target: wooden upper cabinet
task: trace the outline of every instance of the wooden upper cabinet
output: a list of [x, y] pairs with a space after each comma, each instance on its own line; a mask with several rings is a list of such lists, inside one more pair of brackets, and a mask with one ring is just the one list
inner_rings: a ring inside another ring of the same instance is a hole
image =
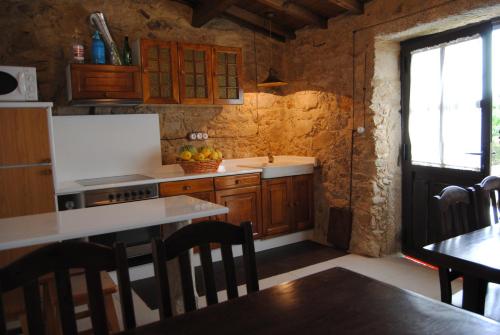
[[212, 50], [212, 58], [214, 73], [213, 84], [214, 104], [243, 104], [243, 90], [241, 86], [242, 78], [242, 54], [240, 48], [235, 48], [215, 46]]
[[106, 100], [113, 99], [136, 100], [142, 100], [142, 87], [140, 70], [138, 66], [124, 66], [106, 65], [84, 64], [69, 64], [68, 78], [71, 82], [71, 92], [69, 92], [69, 100], [73, 101], [84, 100]]
[[169, 42], [157, 40], [142, 39], [137, 43], [140, 43], [140, 59], [142, 71], [143, 95], [144, 103], [153, 104], [179, 104], [179, 97], [178, 60], [177, 42]]
[[263, 234], [268, 236], [292, 232], [293, 228], [292, 223], [293, 212], [292, 205], [292, 179], [288, 177], [263, 180], [262, 186], [262, 201], [263, 223]]
[[296, 230], [300, 230], [309, 229], [314, 227], [314, 217], [313, 194], [313, 174], [309, 175], [300, 175], [291, 177], [293, 186], [293, 224]]
[[47, 110], [43, 109], [0, 109], [0, 165], [11, 165], [30, 164], [51, 163], [51, 158], [49, 142], [48, 119]]
[[180, 100], [182, 104], [213, 104], [212, 79], [212, 66], [211, 55], [212, 49], [210, 45], [188, 44], [184, 44], [180, 43], [178, 46], [180, 70]]

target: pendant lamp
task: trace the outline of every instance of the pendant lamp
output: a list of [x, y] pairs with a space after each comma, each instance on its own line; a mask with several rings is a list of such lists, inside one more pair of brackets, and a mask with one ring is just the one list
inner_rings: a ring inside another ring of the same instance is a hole
[[272, 35], [272, 29], [271, 20], [274, 16], [274, 13], [269, 13], [267, 14], [269, 26], [269, 37], [271, 46], [271, 50], [270, 54], [271, 54], [270, 60], [271, 62], [271, 66], [270, 66], [267, 78], [263, 81], [257, 84], [258, 87], [266, 88], [273, 87], [284, 86], [288, 84], [288, 83], [280, 79], [279, 79], [277, 71], [273, 68], [272, 67], [273, 54]]

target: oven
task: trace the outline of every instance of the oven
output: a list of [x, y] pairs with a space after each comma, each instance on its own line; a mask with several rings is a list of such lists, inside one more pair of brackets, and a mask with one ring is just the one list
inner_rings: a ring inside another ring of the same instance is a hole
[[[91, 190], [76, 194], [62, 195], [58, 196], [58, 204], [59, 210], [65, 210], [77, 208], [111, 205], [128, 202], [158, 198], [158, 186], [155, 182], [154, 184], [147, 184]], [[152, 259], [151, 240], [161, 236], [161, 226], [148, 227], [93, 236], [88, 237], [89, 241], [105, 245], [112, 246], [116, 242], [124, 242], [126, 246], [126, 251], [130, 266], [134, 266], [144, 264], [151, 263]], [[144, 179], [149, 179], [149, 177], [137, 175], [128, 176], [110, 177], [114, 180], [103, 180], [108, 178], [104, 178], [81, 180], [77, 182], [85, 186], [92, 186], [99, 185], [99, 183], [108, 184], [119, 181], [132, 181]]]

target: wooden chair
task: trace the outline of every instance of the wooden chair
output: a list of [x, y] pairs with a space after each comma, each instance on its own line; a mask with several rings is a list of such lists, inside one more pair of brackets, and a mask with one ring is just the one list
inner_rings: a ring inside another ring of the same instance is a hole
[[206, 291], [207, 305], [217, 304], [218, 300], [212, 263], [210, 243], [216, 243], [221, 245], [222, 260], [224, 265], [226, 284], [228, 299], [233, 299], [238, 297], [235, 267], [232, 250], [232, 245], [242, 245], [245, 270], [247, 293], [259, 291], [252, 227], [250, 222], [242, 222], [239, 227], [228, 223], [217, 221], [206, 221], [190, 224], [177, 231], [164, 240], [157, 239], [153, 240], [153, 255], [155, 274], [158, 283], [160, 302], [160, 318], [164, 319], [172, 316], [169, 280], [166, 262], [175, 258], [179, 261], [185, 312], [196, 310], [196, 305], [191, 268], [189, 260], [189, 249], [199, 246], [201, 263]]
[[[470, 232], [478, 228], [476, 215], [474, 206], [473, 193], [474, 189], [467, 189], [457, 186], [448, 186], [442, 190], [439, 195], [434, 196], [435, 205], [437, 217], [437, 223], [434, 228], [435, 243], [453, 237]], [[452, 298], [451, 282], [462, 275], [452, 269], [439, 267], [439, 276], [441, 292], [441, 301], [446, 303], [451, 304]]]
[[500, 189], [500, 177], [494, 176], [488, 176], [479, 183], [474, 185], [475, 191], [475, 197], [478, 219], [478, 223], [481, 228], [486, 227], [492, 224], [497, 224], [499, 221], [499, 209], [498, 205]]
[[70, 276], [70, 269], [81, 269], [85, 270], [85, 275], [93, 333], [97, 335], [109, 333], [107, 324], [101, 279], [101, 271], [117, 270], [122, 314], [125, 329], [135, 328], [135, 320], [125, 248], [123, 244], [117, 244], [115, 248], [84, 242], [71, 241], [51, 244], [30, 253], [17, 260], [0, 270], [0, 335], [6, 334], [6, 329], [2, 298], [3, 294], [19, 287], [23, 288], [27, 322], [30, 334], [45, 334], [44, 319], [42, 315], [39, 278], [53, 273], [55, 278], [61, 325], [63, 334], [77, 334], [77, 328]]

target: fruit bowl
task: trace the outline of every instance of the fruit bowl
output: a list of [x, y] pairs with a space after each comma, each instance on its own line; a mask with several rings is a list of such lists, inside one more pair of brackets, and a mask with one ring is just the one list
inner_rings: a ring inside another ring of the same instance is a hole
[[220, 164], [223, 160], [211, 160], [195, 161], [191, 161], [179, 160], [178, 162], [186, 174], [197, 173], [208, 173], [217, 172]]

